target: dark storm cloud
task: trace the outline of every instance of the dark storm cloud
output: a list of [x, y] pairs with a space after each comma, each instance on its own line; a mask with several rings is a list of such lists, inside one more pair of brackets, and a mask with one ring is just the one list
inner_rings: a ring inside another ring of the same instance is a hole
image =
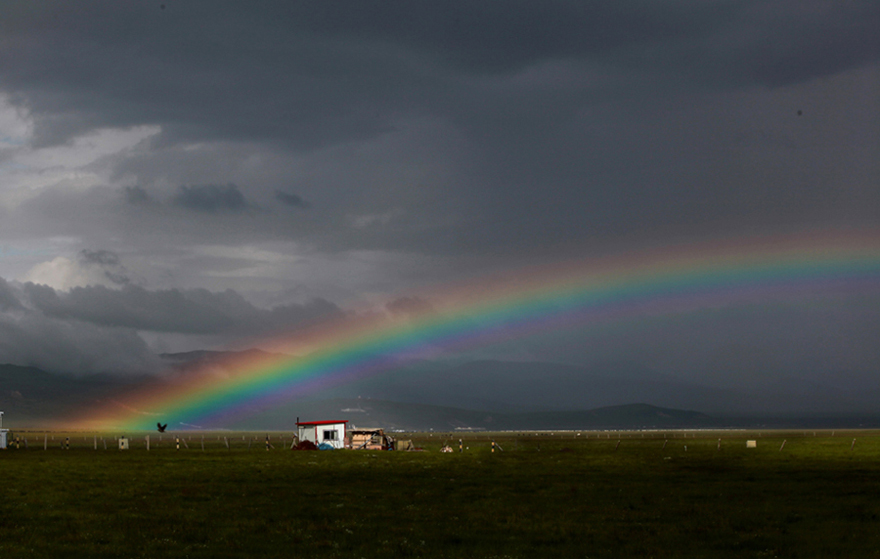
[[27, 1], [9, 3], [1, 30], [5, 40], [0, 62], [2, 82], [15, 101], [30, 108], [35, 118], [37, 141], [46, 144], [61, 142], [85, 130], [105, 126], [124, 127], [146, 123], [162, 125], [166, 138], [209, 138], [268, 139], [308, 147], [365, 138], [388, 130], [391, 115], [431, 113], [455, 119], [492, 105], [474, 104], [472, 78], [516, 71], [546, 61], [588, 60], [606, 67], [652, 72], [730, 83], [791, 83], [840, 72], [878, 59], [877, 21], [880, 8], [873, 2], [673, 2], [560, 2], [454, 3], [262, 3], [258, 6], [187, 1], [160, 11], [145, 3], [91, 2], [85, 5], [60, 2], [38, 8]]
[[209, 185], [180, 186], [178, 191], [171, 201], [171, 204], [190, 210], [213, 213], [218, 212], [240, 212], [250, 207], [245, 198], [236, 185], [232, 184], [222, 185]]
[[48, 286], [24, 283], [23, 291], [30, 305], [48, 317], [86, 322], [101, 326], [117, 326], [139, 330], [193, 334], [234, 334], [240, 336], [252, 336], [286, 330], [310, 321], [341, 316], [342, 311], [330, 302], [318, 299], [302, 305], [286, 305], [267, 310], [255, 307], [235, 291], [212, 292], [204, 289], [181, 290], [175, 289], [151, 291], [128, 283], [120, 289], [110, 289], [103, 286], [76, 287], [67, 292], [59, 292]]
[[275, 195], [276, 199], [289, 206], [296, 207], [302, 209], [308, 209], [311, 205], [298, 195], [278, 190], [276, 190]]
[[[862, 192], [873, 173], [862, 157], [854, 166], [840, 145], [869, 145], [877, 130], [871, 110], [840, 112], [870, 79], [841, 86], [819, 82], [877, 64], [880, 59], [880, 5], [874, 2], [577, 2], [357, 3], [178, 3], [160, 11], [150, 4], [58, 3], [40, 10], [29, 2], [10, 2], [1, 25], [0, 87], [34, 119], [35, 143], [50, 146], [102, 127], [159, 126], [162, 132], [147, 145], [118, 157], [108, 170], [115, 179], [134, 173], [140, 186], [125, 187], [124, 199], [143, 212], [124, 226], [178, 232], [192, 241], [291, 238], [328, 250], [378, 249], [433, 253], [521, 254], [624, 238], [637, 242], [667, 236], [686, 237], [753, 230], [796, 229], [878, 220], [874, 195]], [[244, 219], [247, 208], [279, 201], [292, 207], [313, 206], [302, 220], [265, 219], [240, 228], [224, 223], [221, 231], [156, 211], [153, 197], [185, 209]], [[233, 185], [220, 186], [235, 173], [212, 171], [231, 162], [247, 167], [251, 155], [265, 177], [248, 177], [247, 197]], [[784, 95], [786, 88], [819, 83], [815, 92]], [[155, 184], [190, 184], [171, 194]], [[830, 128], [852, 132], [846, 140], [825, 133]], [[277, 188], [297, 179], [296, 195]], [[852, 177], [835, 181], [835, 170], [847, 168]], [[271, 148], [282, 154], [268, 164], [263, 159]], [[314, 158], [290, 166], [290, 154]], [[799, 123], [784, 120], [805, 109]]]

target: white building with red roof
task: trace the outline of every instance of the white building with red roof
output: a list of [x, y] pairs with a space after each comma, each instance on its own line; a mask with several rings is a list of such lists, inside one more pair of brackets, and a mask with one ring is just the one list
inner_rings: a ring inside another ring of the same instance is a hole
[[329, 445], [336, 449], [343, 449], [345, 444], [347, 420], [325, 420], [321, 421], [301, 422], [297, 420], [298, 437], [300, 441], [309, 441], [317, 445], [324, 443]]

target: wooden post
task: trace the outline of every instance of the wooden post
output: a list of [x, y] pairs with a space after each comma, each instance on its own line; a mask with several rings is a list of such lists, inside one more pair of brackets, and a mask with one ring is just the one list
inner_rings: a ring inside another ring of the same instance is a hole
[[103, 436], [102, 438], [102, 441], [104, 449], [105, 450], [107, 450], [107, 445], [106, 440]]
[[664, 450], [666, 448], [668, 441], [669, 440], [664, 440], [664, 444], [661, 450]]
[[621, 443], [621, 440], [619, 439], [616, 444], [615, 447], [615, 451], [617, 450]]
[[853, 450], [855, 442], [856, 442], [856, 439], [854, 438], [851, 445], [851, 449], [849, 450]]
[[779, 451], [782, 451], [785, 445], [786, 441], [787, 440], [783, 440], [783, 441], [780, 447]]
[[150, 449], [150, 435], [147, 435], [145, 438], [145, 442], [146, 450], [149, 451]]
[[265, 442], [266, 450], [267, 451], [271, 450], [270, 449], [270, 441], [269, 436], [267, 433]]
[[204, 434], [201, 438], [201, 450], [203, 451], [205, 450], [204, 441]]
[[97, 450], [97, 438], [95, 434], [94, 437], [93, 441], [94, 449], [95, 450]]
[[183, 440], [184, 447], [188, 450], [188, 445], [185, 437]]
[[228, 440], [226, 436], [224, 436], [223, 439], [226, 446], [227, 450], [231, 450], [230, 447]]
[[44, 450], [47, 450], [47, 445], [48, 437], [44, 432]]

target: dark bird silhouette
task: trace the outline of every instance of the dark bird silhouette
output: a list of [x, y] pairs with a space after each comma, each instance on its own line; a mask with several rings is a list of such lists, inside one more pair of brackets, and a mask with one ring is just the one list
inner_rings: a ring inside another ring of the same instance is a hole
[[162, 433], [164, 433], [166, 429], [168, 424], [162, 425], [161, 423], [157, 423], [157, 427], [159, 432]]

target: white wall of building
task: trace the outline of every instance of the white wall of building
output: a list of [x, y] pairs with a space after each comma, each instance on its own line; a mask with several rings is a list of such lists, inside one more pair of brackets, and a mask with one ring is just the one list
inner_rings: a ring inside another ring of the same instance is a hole
[[345, 441], [345, 422], [333, 423], [326, 423], [316, 422], [314, 423], [308, 423], [298, 424], [298, 436], [300, 441], [310, 441], [317, 445], [324, 443], [331, 445], [335, 449], [343, 449]]

